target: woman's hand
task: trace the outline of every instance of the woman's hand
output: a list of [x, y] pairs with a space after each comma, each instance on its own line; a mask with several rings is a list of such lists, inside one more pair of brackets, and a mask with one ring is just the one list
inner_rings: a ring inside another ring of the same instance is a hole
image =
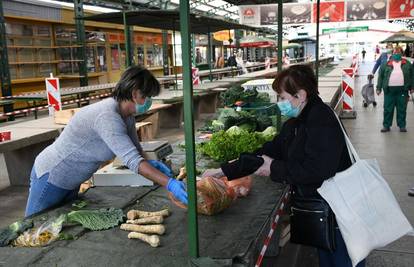
[[181, 181], [179, 181], [173, 178], [169, 178], [168, 183], [166, 187], [168, 191], [172, 193], [176, 199], [177, 199], [184, 204], [188, 205], [188, 197], [185, 184]]
[[265, 155], [260, 156], [264, 159], [264, 163], [254, 172], [255, 175], [262, 176], [270, 176], [270, 170], [271, 164], [273, 161], [273, 159]]

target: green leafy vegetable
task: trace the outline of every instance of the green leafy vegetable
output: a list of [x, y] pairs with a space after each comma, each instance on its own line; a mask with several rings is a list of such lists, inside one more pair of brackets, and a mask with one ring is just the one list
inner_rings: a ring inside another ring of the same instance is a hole
[[240, 86], [233, 86], [226, 91], [221, 93], [220, 96], [221, 101], [222, 101], [225, 106], [231, 106], [237, 102], [237, 101], [241, 101], [245, 103], [260, 102], [270, 102], [270, 98], [268, 94], [266, 93], [258, 93], [257, 89], [255, 88], [246, 90]]
[[210, 142], [203, 143], [198, 145], [198, 151], [204, 154], [217, 161], [222, 162], [226, 162], [230, 160], [238, 158], [241, 153], [246, 152], [253, 152], [260, 148], [265, 142], [269, 140], [264, 137], [262, 133], [255, 132], [251, 133], [242, 130], [239, 134], [236, 135], [222, 131], [213, 134], [212, 138]]
[[33, 221], [31, 220], [23, 220], [25, 221], [20, 221], [12, 223], [8, 227], [1, 230], [0, 231], [0, 247], [5, 246], [7, 246], [10, 242], [14, 240], [22, 233], [26, 230], [33, 227]]
[[226, 132], [226, 134], [231, 135], [229, 136], [238, 135], [242, 134], [243, 130], [237, 126], [233, 126], [229, 128]]
[[83, 227], [94, 231], [108, 229], [118, 225], [122, 221], [124, 216], [122, 210], [118, 209], [110, 208], [111, 209], [88, 210], [84, 210], [74, 211], [70, 212], [67, 216], [68, 222], [76, 222], [82, 224]]
[[267, 140], [271, 140], [276, 136], [277, 132], [276, 128], [272, 126], [267, 127], [262, 133], [262, 136]]

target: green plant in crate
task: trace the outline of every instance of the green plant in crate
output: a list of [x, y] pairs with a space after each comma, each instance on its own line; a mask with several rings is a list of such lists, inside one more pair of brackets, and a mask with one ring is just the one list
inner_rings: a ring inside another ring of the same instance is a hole
[[253, 152], [259, 149], [264, 143], [273, 139], [276, 133], [276, 130], [267, 129], [263, 132], [248, 132], [244, 130], [237, 126], [233, 126], [226, 131], [221, 131], [214, 133], [210, 141], [205, 143], [198, 144], [198, 151], [204, 154], [217, 161], [222, 162], [226, 162], [239, 157], [240, 154], [246, 152]]
[[265, 93], [259, 93], [255, 87], [252, 89], [248, 89], [246, 90], [240, 86], [234, 86], [225, 91], [220, 94], [220, 98], [222, 102], [225, 106], [233, 106], [237, 101], [241, 101], [244, 103], [256, 103], [254, 102], [269, 103], [270, 99], [269, 94]]

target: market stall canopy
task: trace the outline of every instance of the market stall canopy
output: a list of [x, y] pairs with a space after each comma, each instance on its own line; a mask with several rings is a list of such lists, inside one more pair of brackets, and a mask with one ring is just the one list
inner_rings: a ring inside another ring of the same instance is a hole
[[[240, 47], [253, 47], [260, 48], [273, 47], [277, 47], [277, 39], [273, 39], [260, 36], [245, 36], [240, 39]], [[284, 48], [288, 44], [288, 40], [284, 39], [283, 40], [283, 46]], [[234, 44], [229, 47], [235, 47], [235, 45]]]
[[[126, 21], [128, 25], [133, 25], [137, 26], [167, 30], [180, 30], [180, 22], [179, 20], [180, 14], [178, 10], [141, 10], [137, 11], [126, 11]], [[206, 33], [229, 29], [242, 29], [246, 30], [257, 31], [258, 28], [230, 22], [212, 17], [208, 17], [194, 14], [190, 14], [190, 31], [193, 33]], [[89, 16], [84, 18], [86, 20], [120, 24], [124, 24], [123, 12], [112, 12]]]
[[302, 45], [297, 43], [287, 43], [289, 44], [283, 45], [283, 49], [298, 48], [302, 47]]
[[[276, 40], [258, 36], [245, 36], [247, 37], [242, 37], [240, 40], [240, 47], [275, 47], [277, 46], [277, 42]], [[234, 45], [231, 46], [234, 47]]]
[[307, 42], [316, 43], [316, 40], [309, 37], [299, 37], [297, 38], [291, 39], [290, 38], [289, 43], [300, 43]]
[[390, 43], [407, 42], [414, 42], [414, 33], [406, 30], [402, 30], [390, 36], [381, 42], [382, 43]]

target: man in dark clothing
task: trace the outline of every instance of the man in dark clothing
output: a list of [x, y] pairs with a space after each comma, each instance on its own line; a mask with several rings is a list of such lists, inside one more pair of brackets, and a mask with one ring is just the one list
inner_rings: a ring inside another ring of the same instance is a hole
[[362, 55], [362, 60], [364, 63], [366, 52], [364, 48], [363, 47], [362, 53], [361, 51]]

